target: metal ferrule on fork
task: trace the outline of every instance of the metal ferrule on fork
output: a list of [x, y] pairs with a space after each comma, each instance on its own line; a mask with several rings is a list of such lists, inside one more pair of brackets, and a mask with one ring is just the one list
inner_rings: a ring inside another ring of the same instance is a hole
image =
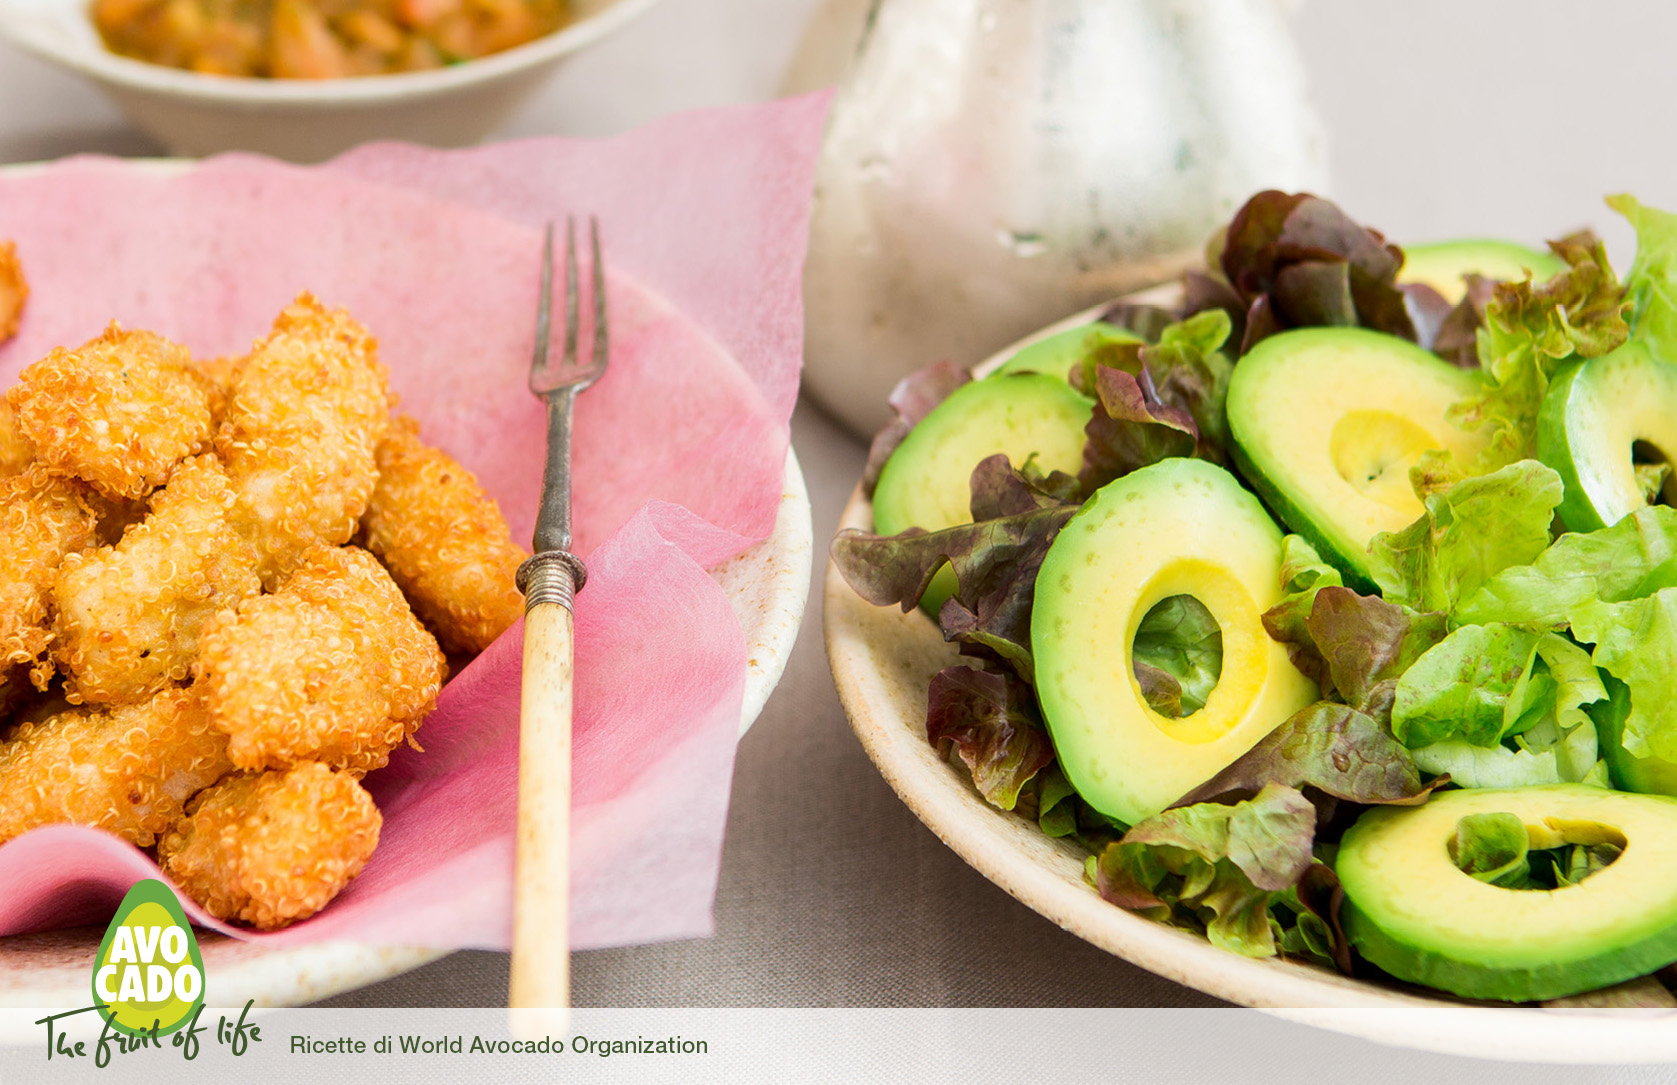
[[574, 609], [574, 596], [586, 582], [586, 569], [582, 561], [566, 550], [548, 550], [537, 554], [521, 563], [517, 571], [517, 587], [525, 595], [526, 613], [538, 605], [552, 603], [570, 610]]

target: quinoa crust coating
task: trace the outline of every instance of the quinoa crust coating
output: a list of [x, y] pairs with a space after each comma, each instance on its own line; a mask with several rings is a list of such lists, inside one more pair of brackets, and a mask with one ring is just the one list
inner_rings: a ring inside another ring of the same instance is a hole
[[202, 626], [214, 614], [260, 592], [253, 550], [226, 522], [235, 497], [224, 470], [212, 455], [186, 459], [152, 500], [150, 515], [129, 529], [115, 545], [66, 557], [55, 586], [54, 659], [67, 671], [71, 700], [95, 703], [129, 703], [145, 699], [166, 685], [188, 679]]
[[433, 636], [420, 624], [388, 573], [367, 550], [317, 546], [276, 593], [252, 598], [211, 618], [201, 631], [196, 672], [204, 683], [213, 719], [230, 737], [230, 757], [240, 769], [285, 768], [302, 761], [319, 761], [359, 776], [385, 764], [392, 749], [415, 730], [434, 705], [445, 674], [444, 657]]
[[4, 397], [0, 395], [0, 477], [21, 473], [34, 459], [34, 446], [23, 433], [17, 421], [16, 413]]
[[513, 542], [504, 515], [472, 474], [445, 453], [421, 441], [417, 423], [405, 417], [396, 419], [377, 448], [378, 481], [363, 521], [365, 545], [382, 560], [414, 608], [448, 650], [479, 653], [523, 614], [524, 600], [515, 583], [517, 568], [529, 553]]
[[142, 497], [163, 482], [178, 461], [206, 447], [212, 435], [209, 403], [203, 382], [192, 373], [187, 349], [148, 331], [126, 331], [114, 322], [103, 335], [73, 350], [58, 348], [23, 370], [18, 383], [6, 392], [22, 431], [34, 445], [37, 461], [54, 474], [79, 478], [110, 497]]
[[186, 816], [159, 841], [158, 854], [161, 868], [210, 914], [270, 931], [310, 916], [331, 901], [362, 869], [377, 845], [383, 817], [354, 776], [306, 761], [288, 770], [232, 776], [194, 799]]
[[39, 722], [21, 721], [9, 741], [0, 745], [0, 844], [45, 823], [69, 822], [104, 829], [137, 846], [149, 846], [180, 817], [188, 798], [234, 769], [226, 755], [226, 737], [213, 727], [200, 695], [191, 689], [170, 689], [144, 703], [105, 710], [82, 708], [59, 712]]
[[0, 667], [0, 688], [17, 680], [17, 666], [34, 667], [36, 687], [45, 689], [52, 667], [42, 659], [51, 641], [49, 601], [59, 565], [65, 557], [95, 543], [96, 517], [83, 486], [76, 481], [56, 478], [37, 465], [18, 475], [0, 479]]
[[306, 293], [277, 316], [272, 332], [235, 368], [225, 418], [216, 437], [216, 449], [227, 466], [238, 498], [231, 515], [234, 528], [254, 545], [264, 587], [272, 591], [314, 546], [343, 544], [352, 537], [377, 479], [374, 450], [388, 423], [389, 399], [384, 372], [376, 360], [376, 342], [345, 310], [328, 310]]

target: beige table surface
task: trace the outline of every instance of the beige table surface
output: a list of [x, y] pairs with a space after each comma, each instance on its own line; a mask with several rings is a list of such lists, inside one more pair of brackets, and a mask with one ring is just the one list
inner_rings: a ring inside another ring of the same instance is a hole
[[[579, 954], [574, 995], [578, 1005], [1211, 1005], [1214, 1001], [1096, 951], [1021, 906], [965, 866], [912, 817], [875, 773], [848, 729], [824, 662], [817, 595], [782, 684], [740, 749], [716, 914], [717, 934], [707, 940]], [[1483, 232], [1536, 241], [1587, 224], [1600, 228], [1623, 265], [1630, 253], [1629, 234], [1599, 203], [1605, 193], [1629, 189], [1654, 205], [1677, 206], [1677, 146], [1669, 117], [1677, 98], [1677, 10], [1651, 0], [1594, 3], [1310, 0], [1296, 14], [1300, 44], [1330, 136], [1335, 194], [1349, 211], [1401, 241]], [[642, 21], [573, 64], [503, 134], [608, 134], [683, 108], [769, 98], [815, 0], [666, 0]], [[0, 163], [90, 151], [132, 155], [157, 153], [87, 86], [0, 45]], [[506, 956], [473, 951], [338, 998], [329, 1005], [496, 1005], [506, 1000]], [[793, 420], [793, 440], [808, 476], [818, 545], [824, 545], [863, 461], [863, 446], [806, 403]]]

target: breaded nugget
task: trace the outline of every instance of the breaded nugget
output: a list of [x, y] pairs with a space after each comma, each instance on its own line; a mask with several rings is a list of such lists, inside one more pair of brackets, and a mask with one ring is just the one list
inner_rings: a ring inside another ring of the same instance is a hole
[[115, 545], [66, 557], [54, 588], [54, 658], [66, 672], [70, 699], [90, 703], [131, 703], [144, 700], [169, 683], [186, 680], [196, 656], [199, 630], [210, 616], [260, 592], [253, 549], [230, 527], [227, 517], [235, 498], [224, 469], [212, 454], [186, 459], [172, 474], [166, 487], [153, 495], [149, 514]]
[[222, 611], [204, 625], [197, 667], [215, 723], [230, 735], [230, 756], [241, 769], [284, 768], [301, 761], [319, 761], [360, 774], [384, 766], [392, 749], [416, 729], [434, 705], [445, 671], [442, 653], [432, 635], [417, 621], [391, 577], [370, 553], [357, 548], [317, 547], [275, 594], [246, 599], [235, 611]]
[[0, 689], [17, 680], [18, 667], [34, 667], [36, 688], [44, 688], [52, 669], [42, 659], [51, 641], [50, 593], [64, 557], [95, 544], [96, 519], [81, 482], [54, 477], [37, 464], [14, 476], [0, 479]]
[[511, 540], [510, 530], [495, 501], [484, 492], [473, 475], [446, 454], [423, 443], [413, 419], [397, 418], [377, 447], [378, 481], [363, 522], [365, 544], [385, 564], [413, 607], [448, 650], [479, 653], [523, 614], [523, 599], [514, 582], [518, 566], [529, 554]]
[[371, 798], [352, 775], [306, 761], [288, 770], [234, 775], [191, 800], [190, 813], [159, 841], [158, 858], [163, 870], [207, 911], [218, 918], [247, 922], [262, 930], [274, 930], [314, 914], [332, 900], [363, 868], [377, 844], [383, 818]]
[[226, 414], [226, 409], [231, 399], [235, 377], [246, 358], [241, 355], [194, 360], [193, 371], [201, 380], [208, 394], [213, 425], [218, 429]]
[[389, 402], [383, 369], [376, 362], [376, 342], [346, 311], [327, 311], [306, 293], [279, 315], [272, 331], [237, 368], [227, 412], [215, 445], [228, 468], [239, 498], [232, 515], [235, 528], [255, 546], [264, 587], [272, 590], [312, 547], [345, 543], [352, 537], [377, 477], [373, 449], [387, 426]]
[[0, 344], [12, 338], [17, 332], [29, 294], [29, 290], [14, 242], [0, 241]]
[[108, 711], [84, 708], [62, 712], [39, 722], [23, 722], [9, 741], [0, 746], [0, 844], [40, 825], [65, 822], [105, 829], [136, 845], [148, 846], [180, 818], [188, 798], [233, 770], [225, 754], [226, 737], [213, 727], [197, 690], [171, 689], [142, 704], [121, 706]]
[[0, 476], [14, 475], [25, 469], [34, 459], [34, 446], [23, 433], [17, 421], [16, 414], [4, 397], [0, 397]]
[[179, 460], [207, 447], [212, 434], [208, 398], [202, 382], [189, 371], [190, 358], [185, 348], [148, 331], [127, 332], [114, 322], [104, 334], [74, 350], [56, 348], [45, 358], [27, 367], [7, 394], [21, 428], [35, 446], [37, 461], [54, 474], [79, 478], [110, 497], [142, 497], [162, 483]]

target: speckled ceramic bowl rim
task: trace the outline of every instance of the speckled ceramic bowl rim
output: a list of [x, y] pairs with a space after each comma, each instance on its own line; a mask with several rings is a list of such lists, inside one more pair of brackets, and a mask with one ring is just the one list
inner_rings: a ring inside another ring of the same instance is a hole
[[[1048, 839], [1030, 821], [989, 806], [973, 788], [968, 775], [941, 759], [924, 735], [924, 697], [932, 673], [959, 660], [927, 615], [868, 604], [853, 592], [829, 559], [823, 589], [824, 631], [828, 656], [841, 702], [861, 743], [881, 774], [915, 815], [966, 862], [1024, 904], [1080, 938], [1170, 980], [1234, 1003], [1390, 1045], [1461, 1055], [1528, 1061], [1625, 1063], [1677, 1060], [1677, 1011], [1562, 1010], [1524, 1007], [1472, 1007], [1424, 989], [1363, 981], [1294, 960], [1246, 958], [1217, 948], [1200, 936], [1150, 921], [1103, 901], [1083, 879], [1083, 854], [1072, 843]], [[1030, 343], [1094, 320], [1106, 306], [1093, 307], [1039, 331], [974, 368], [982, 375]], [[871, 505], [858, 485], [841, 516], [839, 528], [872, 529]], [[1170, 304], [1181, 296], [1171, 286], [1129, 297], [1125, 301]]]
[[[206, 76], [122, 57], [105, 50], [91, 30], [88, 36], [42, 33], [29, 19], [0, 0], [0, 38], [30, 53], [106, 83], [162, 95], [257, 110], [267, 107], [332, 109], [343, 105], [372, 104], [434, 97], [534, 68], [581, 50], [617, 31], [652, 7], [659, 0], [616, 0], [554, 33], [497, 54], [431, 71], [315, 81]], [[62, 0], [67, 6], [80, 4], [80, 0]]]

